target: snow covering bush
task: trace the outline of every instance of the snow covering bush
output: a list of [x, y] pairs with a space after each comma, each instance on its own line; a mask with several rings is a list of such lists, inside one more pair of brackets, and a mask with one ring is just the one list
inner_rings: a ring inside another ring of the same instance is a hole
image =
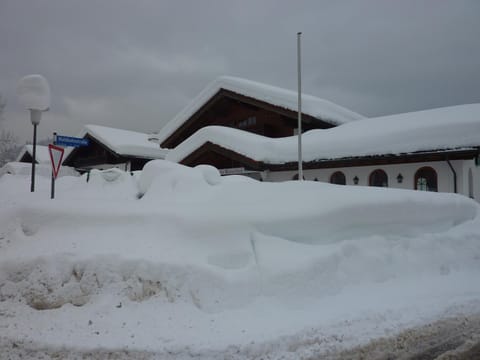
[[221, 176], [219, 172], [215, 167], [208, 165], [199, 165], [193, 168], [199, 171], [200, 171], [205, 181], [210, 185], [218, 185], [221, 181], [222, 180]]
[[[17, 175], [30, 176], [32, 167], [31, 163], [17, 162], [9, 162], [0, 168], [0, 177], [6, 174]], [[43, 164], [36, 164], [35, 169], [36, 176], [37, 175], [49, 178], [51, 177], [52, 171], [51, 165]], [[66, 166], [62, 166], [59, 172], [58, 177], [69, 176], [79, 176], [79, 173], [73, 168]]]
[[71, 189], [73, 193], [80, 197], [97, 198], [107, 196], [112, 199], [135, 199], [137, 192], [137, 178], [130, 173], [117, 168], [103, 170], [93, 169], [82, 175], [82, 181], [72, 188]]
[[193, 169], [180, 164], [171, 162], [164, 160], [154, 160], [147, 163], [144, 167], [139, 180], [139, 193], [141, 197], [148, 192], [148, 196], [152, 198], [160, 198], [164, 199], [170, 197], [173, 193], [177, 193], [197, 191], [201, 191], [201, 188], [207, 185], [218, 185], [222, 180], [219, 171], [214, 167], [207, 165], [201, 165], [194, 168]]
[[90, 170], [88, 175], [89, 179], [89, 181], [96, 181], [97, 178], [100, 178], [108, 182], [111, 182], [120, 180], [124, 180], [124, 178], [129, 176], [130, 174], [120, 169], [116, 168], [110, 168], [112, 169], [100, 170], [94, 169]]

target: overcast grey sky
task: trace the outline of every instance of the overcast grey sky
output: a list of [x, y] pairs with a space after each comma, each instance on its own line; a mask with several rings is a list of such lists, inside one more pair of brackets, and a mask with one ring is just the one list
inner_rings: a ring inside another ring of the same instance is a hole
[[52, 108], [45, 114], [39, 127], [39, 138], [45, 138], [54, 131], [74, 136], [84, 124], [97, 124], [147, 132], [158, 130], [208, 84], [220, 75], [233, 75], [296, 90], [296, 33], [302, 30], [303, 92], [324, 98], [368, 116], [373, 116], [467, 103], [480, 102], [480, 0], [450, 0], [410, 1], [376, 0], [329, 1], [217, 0], [188, 1], [104, 0], [0, 0], [0, 88], [7, 100], [4, 119], [0, 125], [14, 131], [24, 141], [30, 139], [32, 130], [27, 111], [20, 107], [15, 93], [18, 80], [27, 74], [43, 74], [51, 84]]

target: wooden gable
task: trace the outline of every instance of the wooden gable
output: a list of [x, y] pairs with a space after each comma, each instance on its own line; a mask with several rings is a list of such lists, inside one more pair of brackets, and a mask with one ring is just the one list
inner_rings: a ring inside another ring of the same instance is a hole
[[72, 151], [63, 162], [64, 165], [71, 166], [79, 170], [85, 169], [85, 170], [97, 165], [106, 164], [112, 164], [112, 165], [130, 162], [130, 171], [141, 170], [146, 163], [152, 159], [148, 158], [143, 158], [132, 156], [126, 156], [120, 155], [115, 152], [93, 137], [88, 134], [83, 137], [89, 139], [90, 143], [89, 146], [74, 148]]
[[[28, 151], [25, 151], [25, 152], [19, 161], [19, 162], [30, 163], [33, 161], [32, 157]], [[36, 160], [37, 165], [39, 163], [37, 159]]]
[[180, 162], [181, 164], [192, 167], [199, 165], [212, 165], [218, 169], [243, 168], [250, 170], [260, 170], [263, 168], [263, 164], [230, 150], [224, 148], [211, 142], [207, 142], [181, 161]]
[[64, 161], [63, 164], [77, 168], [87, 168], [94, 165], [105, 164], [116, 164], [126, 162], [126, 158], [117, 154], [102, 143], [88, 134], [83, 137], [89, 139], [90, 143], [89, 146], [74, 148]]
[[[297, 112], [293, 111], [227, 90], [222, 89], [212, 97], [196, 112], [189, 118], [171, 135], [161, 143], [161, 147], [166, 148], [173, 148], [189, 137], [201, 128], [211, 125], [218, 125], [236, 128], [272, 138], [290, 136], [294, 135], [294, 129], [297, 128], [298, 116]], [[303, 131], [320, 128], [331, 128], [333, 125], [308, 115], [302, 114], [302, 127]]]

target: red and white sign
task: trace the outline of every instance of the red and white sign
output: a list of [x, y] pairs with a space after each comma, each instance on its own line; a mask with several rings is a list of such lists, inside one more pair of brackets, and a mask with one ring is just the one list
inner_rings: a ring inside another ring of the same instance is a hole
[[57, 177], [62, 161], [64, 153], [64, 148], [50, 144], [48, 146], [54, 177], [55, 178]]

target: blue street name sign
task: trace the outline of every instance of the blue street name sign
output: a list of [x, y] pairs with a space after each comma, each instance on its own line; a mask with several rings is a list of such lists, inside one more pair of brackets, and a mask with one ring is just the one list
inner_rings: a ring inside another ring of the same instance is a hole
[[57, 145], [68, 147], [75, 147], [88, 146], [89, 144], [89, 139], [72, 137], [59, 135], [56, 135], [56, 138], [54, 144]]

